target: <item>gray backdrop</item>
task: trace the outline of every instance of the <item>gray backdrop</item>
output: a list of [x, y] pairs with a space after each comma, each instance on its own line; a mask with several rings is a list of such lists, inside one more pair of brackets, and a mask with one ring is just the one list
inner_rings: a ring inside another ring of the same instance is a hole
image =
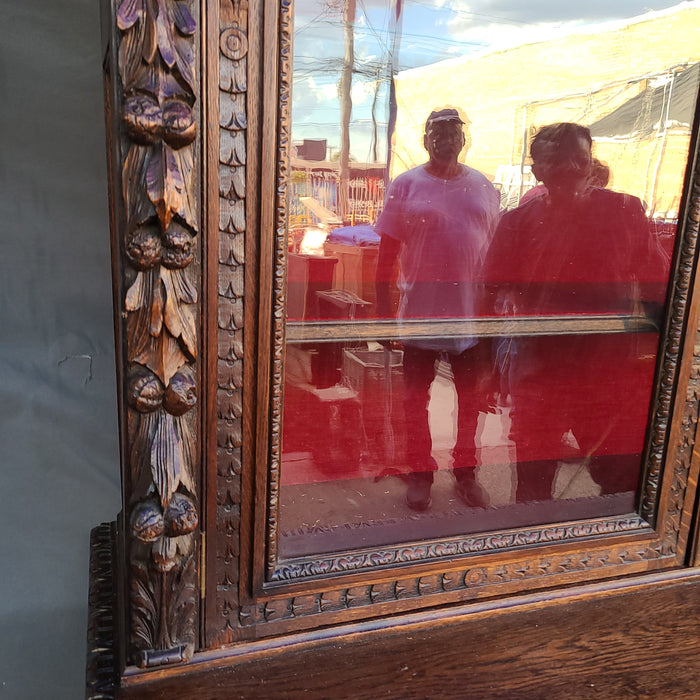
[[0, 318], [0, 568], [0, 698], [73, 699], [84, 697], [89, 536], [91, 527], [114, 518], [120, 507], [116, 404], [99, 13], [98, 0], [0, 0], [4, 24], [0, 46]]

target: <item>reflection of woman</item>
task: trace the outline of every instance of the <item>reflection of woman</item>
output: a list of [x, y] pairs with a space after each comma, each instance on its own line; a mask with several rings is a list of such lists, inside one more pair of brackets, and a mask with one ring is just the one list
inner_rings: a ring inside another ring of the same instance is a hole
[[[640, 201], [635, 197], [589, 186], [592, 163], [590, 134], [585, 127], [571, 123], [545, 126], [532, 142], [533, 171], [548, 191], [504, 215], [497, 229], [484, 270], [484, 277], [491, 294], [491, 304], [515, 315], [630, 313], [639, 311], [642, 305], [663, 300], [667, 267], [656, 248]], [[509, 350], [509, 358], [501, 358], [513, 404], [511, 433], [518, 455], [518, 501], [549, 499], [559, 459], [588, 457], [592, 475], [606, 493], [631, 491], [636, 488], [653, 375], [657, 333], [544, 336], [512, 339], [498, 346]]]
[[[375, 227], [382, 234], [377, 273], [377, 302], [380, 315], [392, 315], [389, 300], [389, 282], [395, 261], [399, 260], [399, 318], [471, 317], [475, 309], [474, 284], [497, 218], [499, 197], [492, 185], [481, 173], [457, 162], [466, 142], [461, 119], [456, 109], [433, 111], [426, 122], [424, 142], [430, 161], [399, 176], [388, 191], [384, 210]], [[429, 388], [435, 376], [435, 363], [440, 356], [450, 361], [459, 402], [457, 443], [453, 451], [457, 493], [468, 505], [479, 506], [486, 504], [486, 496], [476, 482], [474, 470], [476, 459], [474, 440], [478, 418], [477, 385], [479, 377], [477, 355], [481, 349], [473, 337], [413, 340], [406, 336], [404, 343], [404, 401], [408, 440], [406, 452], [411, 472], [406, 500], [410, 507], [421, 510], [429, 506], [433, 473], [437, 466], [431, 456], [432, 446], [428, 417]]]

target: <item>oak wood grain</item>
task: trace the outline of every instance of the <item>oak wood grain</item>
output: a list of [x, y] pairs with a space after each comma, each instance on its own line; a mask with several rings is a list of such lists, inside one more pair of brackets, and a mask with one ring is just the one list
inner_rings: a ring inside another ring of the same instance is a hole
[[700, 571], [680, 580], [648, 580], [647, 585], [610, 590], [572, 589], [568, 597], [546, 600], [530, 599], [517, 606], [458, 614], [424, 613], [405, 625], [400, 618], [379, 629], [350, 629], [339, 637], [329, 634], [284, 647], [248, 649], [248, 654], [214, 657], [193, 665], [187, 674], [165, 673], [150, 680], [143, 676], [126, 678], [117, 697], [131, 700], [146, 698], [221, 700], [264, 698], [286, 700], [330, 698], [360, 700], [391, 698], [396, 700], [490, 698], [548, 699], [569, 698], [641, 699], [697, 698], [700, 685], [700, 639], [696, 624], [700, 611]]

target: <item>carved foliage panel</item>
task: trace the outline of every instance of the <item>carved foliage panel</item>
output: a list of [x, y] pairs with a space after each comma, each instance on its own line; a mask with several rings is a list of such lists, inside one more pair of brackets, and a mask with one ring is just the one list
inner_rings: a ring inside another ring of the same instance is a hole
[[199, 452], [198, 383], [200, 270], [198, 156], [199, 80], [197, 4], [191, 0], [123, 0], [117, 2], [115, 19], [118, 50], [118, 102], [122, 128], [118, 156], [121, 170], [122, 226], [117, 243], [122, 271], [120, 307], [124, 339], [127, 444], [128, 448], [125, 506], [127, 527], [130, 659], [145, 667], [190, 659], [196, 645], [199, 496]]

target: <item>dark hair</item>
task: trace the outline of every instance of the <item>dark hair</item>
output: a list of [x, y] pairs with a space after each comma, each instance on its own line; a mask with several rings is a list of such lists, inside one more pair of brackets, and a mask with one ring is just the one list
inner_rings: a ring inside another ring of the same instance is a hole
[[565, 149], [571, 145], [575, 144], [580, 138], [586, 139], [589, 145], [592, 145], [592, 137], [588, 128], [576, 123], [564, 122], [543, 126], [536, 134], [531, 142], [530, 151], [533, 160], [537, 160], [536, 151], [545, 143], [553, 143], [560, 149]]
[[598, 187], [606, 187], [610, 179], [610, 167], [596, 158], [594, 158], [592, 162], [591, 181], [591, 185]]

